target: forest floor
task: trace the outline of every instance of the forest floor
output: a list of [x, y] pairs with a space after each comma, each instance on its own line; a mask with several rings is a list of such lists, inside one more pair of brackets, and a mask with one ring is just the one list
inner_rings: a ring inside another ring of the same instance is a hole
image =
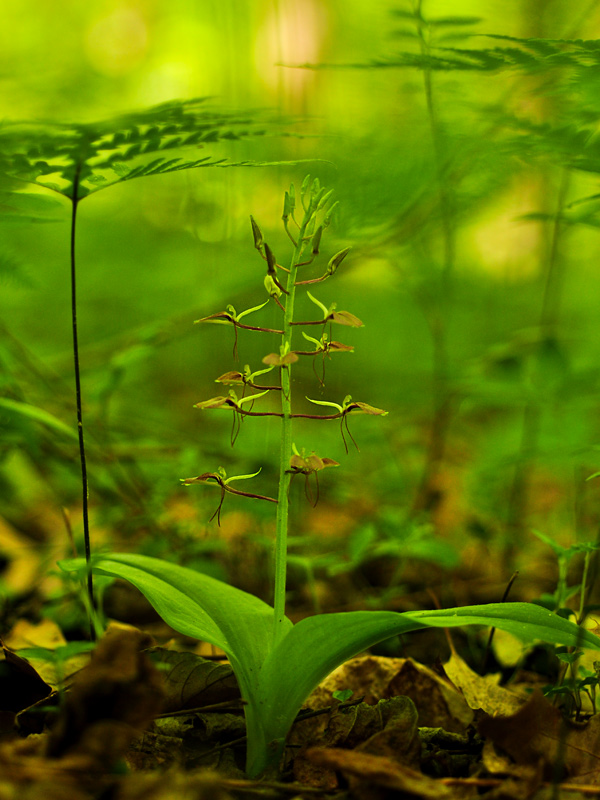
[[[181, 636], [165, 625], [132, 587], [121, 581], [106, 590], [105, 606], [112, 621], [96, 646], [84, 642], [85, 628], [67, 641], [60, 614], [46, 614], [56, 575], [14, 600], [3, 631], [0, 670], [0, 799], [89, 800], [145, 800], [254, 798], [404, 798], [571, 799], [600, 796], [600, 717], [585, 690], [566, 691], [568, 664], [558, 662], [551, 646], [526, 647], [498, 630], [491, 646], [488, 632], [430, 630], [416, 633], [348, 661], [327, 678], [310, 697], [290, 731], [279, 775], [252, 781], [244, 777], [245, 733], [243, 706], [236, 680], [222, 653], [211, 646]], [[497, 558], [481, 543], [464, 547], [460, 567], [451, 570], [412, 561], [405, 564], [395, 593], [385, 595], [379, 606], [401, 611], [446, 602], [449, 585], [458, 604], [498, 600], [503, 595]], [[325, 611], [372, 607], [375, 588], [389, 580], [389, 558], [363, 565], [361, 575], [346, 573], [313, 583], [311, 591], [292, 580], [290, 616], [295, 621], [313, 612], [316, 602]], [[237, 535], [248, 523], [236, 512], [224, 516], [221, 534], [229, 544], [228, 572], [242, 579], [241, 561], [252, 558], [252, 543], [244, 549]], [[548, 563], [533, 557], [527, 560], [531, 573], [521, 584], [531, 596], [548, 587]], [[312, 518], [313, 530], [341, 514], [324, 503]], [[511, 599], [532, 599], [513, 587]], [[246, 577], [261, 573], [246, 561]], [[348, 535], [340, 523], [336, 535]], [[596, 665], [585, 661], [591, 675]]]

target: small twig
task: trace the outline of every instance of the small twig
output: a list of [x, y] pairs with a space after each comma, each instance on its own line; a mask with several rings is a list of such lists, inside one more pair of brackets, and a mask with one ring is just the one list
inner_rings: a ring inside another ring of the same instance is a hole
[[348, 708], [359, 704], [364, 701], [364, 696], [362, 696], [358, 699], [341, 703], [336, 706], [332, 705], [319, 709], [300, 711], [293, 724], [331, 712], [333, 709]]
[[254, 792], [264, 797], [265, 789], [271, 789], [275, 791], [300, 797], [307, 795], [318, 795], [331, 794], [331, 789], [313, 787], [304, 785], [299, 783], [285, 783], [273, 781], [254, 781], [238, 779], [226, 779], [219, 782], [220, 786], [224, 788], [233, 790], [240, 789], [246, 792]]
[[[489, 788], [500, 786], [507, 780], [503, 778], [472, 778], [448, 777], [440, 779], [440, 784], [447, 786], [457, 786]], [[596, 785], [582, 785], [566, 783], [562, 783], [557, 785], [561, 791], [574, 792], [592, 796], [600, 795], [600, 786]], [[544, 787], [550, 787], [554, 785], [550, 782], [544, 781], [540, 785]]]
[[175, 717], [207, 712], [220, 711], [224, 712], [229, 711], [240, 711], [248, 702], [241, 699], [237, 701], [227, 701], [189, 709], [181, 709], [177, 711], [170, 712], [166, 712], [156, 716], [155, 719], [159, 719]]

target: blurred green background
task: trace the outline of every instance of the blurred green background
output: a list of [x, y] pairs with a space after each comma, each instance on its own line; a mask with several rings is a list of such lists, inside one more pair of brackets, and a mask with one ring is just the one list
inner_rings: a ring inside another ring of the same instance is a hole
[[[237, 310], [263, 302], [264, 265], [254, 249], [248, 215], [253, 215], [282, 263], [290, 250], [280, 223], [283, 192], [309, 172], [335, 191], [340, 209], [323, 242], [322, 262], [347, 245], [353, 249], [335, 278], [314, 289], [320, 300], [358, 315], [366, 327], [334, 330], [334, 336], [357, 349], [326, 362], [326, 388], [320, 388], [308, 360], [295, 373], [296, 394], [341, 402], [345, 394], [389, 411], [388, 417], [350, 420], [361, 451], [346, 456], [336, 423], [299, 423], [296, 444], [342, 462], [322, 476], [320, 505], [311, 511], [298, 480], [295, 531], [313, 554], [316, 540], [335, 535], [336, 568], [391, 553], [441, 564], [481, 562], [481, 551], [499, 554], [494, 581], [507, 579], [534, 527], [555, 538], [595, 540], [599, 519], [596, 482], [585, 479], [599, 468], [598, 201], [576, 202], [597, 192], [600, 160], [595, 144], [599, 108], [597, 48], [589, 46], [571, 60], [559, 58], [569, 45], [526, 46], [481, 35], [594, 40], [600, 29], [598, 5], [532, 0], [401, 3], [357, 0], [157, 0], [85, 3], [24, 0], [6, 7], [0, 35], [0, 116], [5, 120], [90, 123], [178, 98], [211, 96], [214, 107], [248, 112], [267, 132], [264, 137], [206, 147], [202, 154], [257, 161], [309, 160], [303, 165], [194, 170], [124, 183], [87, 198], [78, 211], [79, 328], [92, 509], [98, 546], [120, 539], [159, 555], [190, 552], [199, 559], [223, 543], [209, 519], [219, 495], [201, 487], [181, 488], [178, 479], [223, 467], [232, 475], [262, 469], [254, 490], [275, 493], [278, 423], [246, 420], [234, 449], [229, 446], [230, 418], [226, 412], [199, 412], [192, 404], [221, 392], [213, 379], [248, 362], [256, 369], [269, 349], [261, 335], [239, 332], [240, 364], [232, 360], [233, 331], [221, 326], [194, 326], [192, 321], [233, 304]], [[75, 423], [69, 309], [69, 202], [56, 194], [60, 206], [47, 223], [4, 214], [0, 223], [0, 395], [47, 411], [71, 427]], [[80, 536], [77, 447], [55, 428], [0, 407], [0, 512], [9, 527], [47, 548], [49, 563], [68, 543], [59, 509], [70, 508], [75, 536]], [[228, 535], [262, 535], [269, 551], [270, 510], [231, 497]], [[485, 69], [458, 67], [449, 48], [483, 51], [507, 46], [537, 57]], [[261, 323], [277, 327], [277, 308], [261, 311]], [[297, 314], [307, 319], [314, 307], [302, 300]]]

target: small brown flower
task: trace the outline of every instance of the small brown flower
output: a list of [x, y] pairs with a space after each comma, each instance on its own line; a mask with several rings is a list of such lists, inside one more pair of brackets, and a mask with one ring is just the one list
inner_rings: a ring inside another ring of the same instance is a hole
[[237, 409], [238, 405], [234, 398], [230, 396], [217, 396], [201, 402], [194, 404], [194, 407], [203, 410], [221, 408], [225, 407], [230, 408]]
[[[305, 475], [305, 494], [307, 499], [314, 508], [318, 502], [319, 496], [319, 483], [317, 473], [325, 468], [339, 466], [340, 463], [326, 457], [322, 458], [316, 455], [314, 451], [308, 456], [304, 456], [304, 452], [300, 454], [296, 452], [292, 456], [290, 460], [290, 469], [288, 470], [292, 475], [301, 474]], [[312, 502], [312, 494], [309, 479], [312, 474], [315, 478], [316, 492], [315, 503]]]
[[284, 356], [274, 353], [269, 354], [262, 359], [262, 363], [272, 366], [286, 366], [295, 362], [298, 361], [298, 355], [293, 352], [287, 352]]
[[217, 378], [215, 381], [224, 384], [228, 385], [233, 384], [245, 384], [244, 376], [241, 372], [237, 371], [231, 371], [225, 373]]

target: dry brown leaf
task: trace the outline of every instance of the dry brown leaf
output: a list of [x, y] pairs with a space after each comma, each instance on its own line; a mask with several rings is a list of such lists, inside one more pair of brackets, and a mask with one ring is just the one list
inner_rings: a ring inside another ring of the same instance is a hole
[[49, 651], [54, 651], [61, 647], [65, 646], [67, 642], [57, 624], [51, 620], [47, 619], [37, 623], [31, 623], [26, 620], [19, 620], [13, 627], [5, 639], [5, 645], [16, 651], [25, 650], [17, 655], [22, 657], [34, 668], [39, 675], [53, 690], [62, 689], [69, 678], [75, 674], [90, 662], [90, 652], [80, 652], [65, 658], [57, 662], [48, 657], [32, 655], [26, 651], [30, 648], [42, 648]]
[[0, 681], [0, 712], [17, 712], [48, 696], [51, 692], [51, 688], [40, 676], [34, 667], [15, 653], [0, 640], [0, 665], [2, 665], [2, 681]]
[[163, 709], [163, 713], [240, 699], [240, 692], [237, 681], [229, 664], [220, 664], [205, 659], [193, 653], [172, 651], [164, 648], [156, 647], [147, 651], [152, 661], [160, 670], [163, 677], [166, 695]]
[[424, 727], [440, 727], [451, 732], [463, 732], [473, 720], [473, 714], [461, 694], [449, 683], [430, 669], [411, 659], [365, 656], [350, 660], [334, 671], [313, 693], [306, 704], [313, 709], [330, 705], [333, 691], [351, 689], [356, 697], [364, 696], [366, 703], [373, 704], [379, 700], [402, 695], [410, 698], [416, 705], [419, 715], [419, 726]]
[[163, 693], [161, 677], [141, 649], [151, 642], [150, 637], [135, 630], [118, 630], [104, 637], [99, 643], [92, 657], [90, 665], [79, 673], [62, 707], [58, 721], [51, 731], [46, 745], [46, 755], [53, 759], [68, 757], [88, 765], [89, 770], [104, 771], [125, 753], [132, 739], [144, 730], [161, 708]]
[[375, 787], [396, 790], [422, 800], [442, 800], [460, 797], [454, 791], [437, 781], [386, 757], [335, 748], [310, 748], [306, 754], [307, 759], [317, 765], [333, 771], [339, 771], [350, 777], [352, 795], [376, 800], [380, 795]]
[[4, 641], [7, 646], [13, 650], [17, 650], [25, 648], [38, 647], [53, 650], [62, 645], [66, 645], [66, 640], [57, 624], [53, 620], [45, 619], [37, 623], [32, 623], [27, 620], [23, 619], [16, 622], [8, 634], [4, 637]]
[[80, 785], [80, 777], [76, 772], [64, 768], [63, 764], [44, 758], [41, 754], [44, 741], [42, 736], [31, 736], [26, 739], [7, 743], [0, 747], [0, 797], [23, 800], [66, 800], [89, 800], [89, 793]]
[[230, 800], [231, 796], [222, 785], [227, 783], [217, 773], [208, 770], [192, 773], [183, 773], [179, 771], [172, 770], [163, 774], [159, 773], [143, 774], [138, 773], [130, 774], [115, 793], [111, 794], [112, 800]]
[[383, 724], [382, 730], [375, 733], [356, 748], [362, 752], [387, 756], [407, 766], [418, 768], [420, 764], [421, 752], [421, 744], [418, 732], [418, 714], [413, 702], [408, 697], [398, 696], [386, 701], [380, 701], [375, 708]]
[[31, 737], [0, 748], [0, 800], [91, 800], [100, 796], [110, 796], [111, 800], [230, 800], [231, 796], [223, 786], [228, 782], [215, 772], [208, 770], [191, 773], [175, 770], [146, 773], [129, 773], [124, 777], [108, 774], [90, 774], [89, 767], [78, 757], [68, 757], [57, 761], [44, 758], [40, 755], [43, 744], [43, 737]]
[[517, 764], [507, 755], [496, 750], [492, 741], [488, 739], [484, 744], [482, 751], [481, 762], [487, 772], [493, 775], [501, 775], [508, 776], [515, 779], [529, 782], [537, 776], [541, 781], [541, 776], [540, 763]]
[[303, 723], [296, 726], [288, 743], [295, 745], [304, 745], [305, 749], [299, 751], [294, 761], [294, 776], [299, 782], [326, 789], [335, 788], [338, 782], [331, 771], [318, 768], [304, 757], [306, 747], [316, 745], [329, 748], [343, 748], [388, 757], [410, 767], [419, 768], [421, 755], [421, 743], [418, 733], [418, 715], [413, 703], [408, 697], [394, 697], [387, 700], [380, 700], [375, 707], [364, 703], [335, 709], [330, 715], [327, 726], [320, 736], [309, 735]]
[[587, 723], [579, 724], [563, 719], [559, 710], [550, 704], [541, 692], [535, 691], [527, 703], [510, 717], [489, 717], [480, 722], [478, 731], [512, 757], [517, 764], [532, 764], [543, 763], [545, 780], [554, 779], [557, 761], [563, 762], [562, 775], [568, 777], [570, 782], [600, 784], [600, 715], [593, 716]]
[[453, 653], [444, 667], [447, 676], [463, 695], [470, 708], [474, 710], [481, 709], [491, 716], [499, 715], [508, 716], [516, 712], [523, 704], [523, 700], [502, 687], [498, 686], [499, 675], [492, 675], [480, 676], [476, 673], [457, 655]]
[[41, 561], [39, 544], [25, 537], [4, 518], [0, 516], [0, 553], [8, 563], [2, 577], [6, 588], [15, 593], [27, 592], [35, 585], [40, 572]]

